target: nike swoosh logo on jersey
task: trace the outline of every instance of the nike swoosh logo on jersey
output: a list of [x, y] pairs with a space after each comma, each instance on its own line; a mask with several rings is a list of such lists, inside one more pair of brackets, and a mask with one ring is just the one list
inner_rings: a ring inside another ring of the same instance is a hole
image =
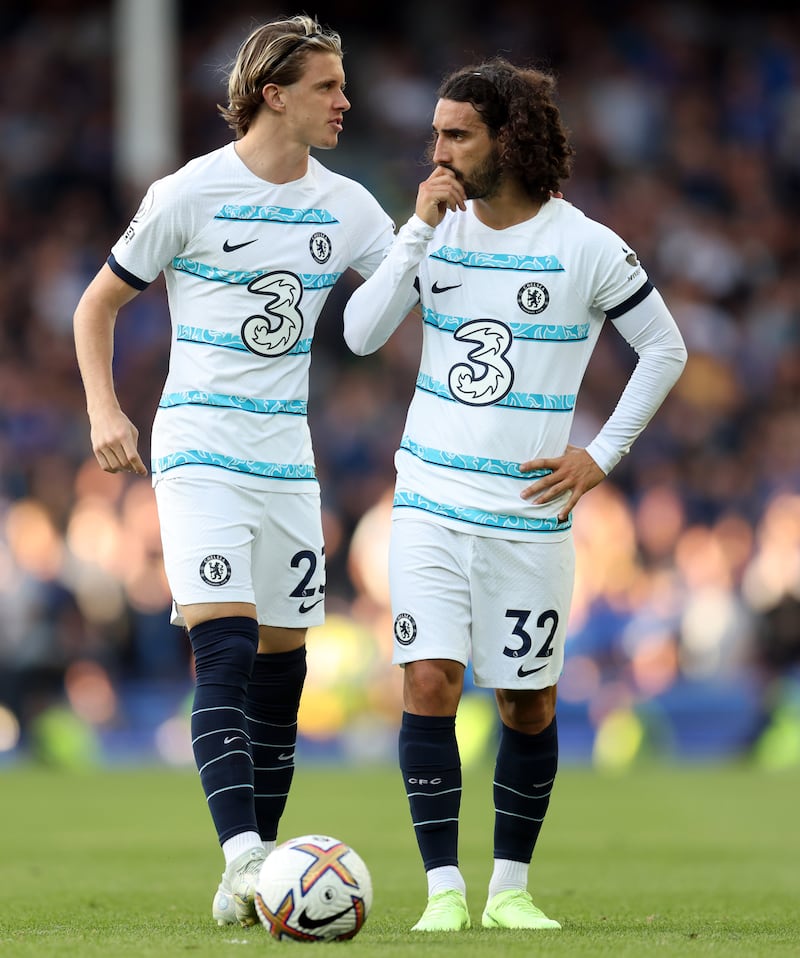
[[318, 919], [310, 918], [306, 913], [305, 908], [297, 917], [297, 922], [300, 927], [306, 929], [311, 930], [323, 927], [343, 917], [353, 909], [351, 905], [338, 913]]
[[230, 244], [227, 240], [224, 241], [223, 246], [223, 251], [228, 252], [232, 252], [242, 248], [251, 244], [257, 241], [257, 238], [252, 240], [243, 242], [243, 243], [234, 244]]
[[460, 283], [447, 286], [440, 287], [436, 281], [435, 281], [431, 287], [431, 291], [433, 294], [437, 294], [445, 292], [459, 287], [463, 284]]
[[289, 752], [287, 753], [282, 753], [277, 756], [279, 761], [290, 761], [294, 756], [294, 752]]
[[548, 663], [536, 668], [530, 669], [526, 669], [522, 666], [519, 667], [517, 673], [518, 677], [523, 678], [533, 674], [546, 668]]
[[301, 603], [299, 610], [300, 614], [306, 613], [310, 611], [323, 601], [323, 598], [319, 598], [314, 602], [308, 605]]
[[232, 736], [230, 737], [225, 737], [223, 741], [223, 744], [227, 745], [238, 739], [242, 739], [244, 737], [240, 736]]

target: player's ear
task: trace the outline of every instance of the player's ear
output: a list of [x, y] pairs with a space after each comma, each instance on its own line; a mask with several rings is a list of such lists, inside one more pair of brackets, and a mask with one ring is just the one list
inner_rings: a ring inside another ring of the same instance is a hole
[[262, 90], [262, 96], [266, 104], [272, 109], [278, 112], [282, 112], [285, 108], [285, 103], [282, 88], [276, 84], [272, 83], [267, 83]]

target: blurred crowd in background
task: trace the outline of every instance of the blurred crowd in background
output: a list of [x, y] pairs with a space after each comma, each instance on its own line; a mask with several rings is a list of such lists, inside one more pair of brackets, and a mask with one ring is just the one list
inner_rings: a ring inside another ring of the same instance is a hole
[[[224, 68], [253, 23], [305, 11], [342, 33], [351, 108], [338, 149], [319, 159], [367, 185], [400, 226], [413, 211], [439, 79], [450, 69], [497, 54], [555, 71], [561, 108], [577, 152], [573, 177], [562, 186], [566, 198], [616, 231], [633, 247], [676, 317], [690, 352], [685, 374], [630, 455], [576, 509], [577, 579], [560, 710], [564, 757], [616, 766], [650, 755], [681, 757], [748, 756], [772, 766], [800, 763], [800, 13], [787, 4], [633, 3], [425, 3], [415, 0], [381, 8], [349, 0], [305, 10], [260, 3], [179, 2], [180, 163], [231, 138], [215, 107], [224, 101]], [[54, 763], [89, 756], [109, 761], [128, 757], [191, 761], [185, 715], [192, 684], [188, 639], [172, 625], [150, 480], [103, 474], [92, 455], [70, 324], [78, 298], [137, 208], [140, 195], [113, 177], [113, 55], [110, 2], [32, 0], [0, 10], [0, 759], [31, 755]], [[358, 360], [342, 344], [341, 308], [355, 279], [347, 275], [326, 306], [314, 344], [309, 412], [324, 503], [328, 573], [328, 623], [309, 634], [309, 676], [299, 728], [309, 754], [352, 759], [392, 757], [401, 706], [398, 670], [392, 667], [386, 561], [394, 457], [418, 364], [420, 329], [412, 316], [378, 355]], [[118, 325], [115, 370], [122, 406], [141, 431], [140, 452], [149, 461], [149, 430], [168, 360], [169, 320], [160, 279], [123, 311]], [[610, 326], [604, 329], [581, 393], [572, 442], [585, 446], [612, 409], [636, 357]], [[492, 701], [477, 690], [466, 697], [458, 727], [466, 759], [479, 756], [492, 734]]]

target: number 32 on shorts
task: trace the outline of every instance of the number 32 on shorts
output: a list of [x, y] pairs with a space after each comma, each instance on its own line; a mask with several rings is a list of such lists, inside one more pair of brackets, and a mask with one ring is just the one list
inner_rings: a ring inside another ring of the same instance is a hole
[[[552, 609], [546, 610], [539, 615], [534, 624], [527, 625], [532, 614], [531, 610], [508, 609], [505, 614], [507, 618], [515, 620], [510, 633], [520, 641], [517, 647], [506, 645], [503, 650], [504, 655], [514, 659], [525, 658], [536, 645], [538, 649], [533, 658], [545, 660], [543, 664], [528, 668], [521, 664], [517, 673], [520, 679], [546, 668], [549, 659], [553, 653], [552, 643], [558, 626], [559, 618], [558, 613]], [[538, 630], [535, 637], [528, 631], [532, 627]]]

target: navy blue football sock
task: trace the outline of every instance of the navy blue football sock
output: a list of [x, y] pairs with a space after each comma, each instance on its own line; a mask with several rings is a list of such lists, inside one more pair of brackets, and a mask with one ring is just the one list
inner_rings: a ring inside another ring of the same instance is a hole
[[460, 759], [455, 732], [455, 718], [419, 716], [404, 712], [399, 735], [399, 760], [418, 844], [426, 871], [438, 867], [458, 864], [458, 823], [462, 786]]
[[529, 863], [545, 817], [557, 770], [558, 752], [557, 724], [555, 717], [551, 724], [539, 734], [527, 735], [511, 729], [502, 724], [493, 788], [495, 809], [494, 858]]
[[278, 825], [286, 804], [294, 772], [294, 756], [297, 733], [297, 715], [306, 673], [306, 648], [303, 646], [295, 650], [279, 653], [258, 654], [247, 691], [246, 708], [254, 765], [255, 809], [259, 832], [263, 840], [272, 841], [277, 838]]
[[257, 831], [253, 797], [253, 764], [245, 708], [245, 695], [258, 644], [258, 625], [249, 617], [227, 617], [204, 622], [188, 630], [195, 661], [196, 683], [191, 719], [192, 746], [201, 781], [220, 843], [244, 831]]

